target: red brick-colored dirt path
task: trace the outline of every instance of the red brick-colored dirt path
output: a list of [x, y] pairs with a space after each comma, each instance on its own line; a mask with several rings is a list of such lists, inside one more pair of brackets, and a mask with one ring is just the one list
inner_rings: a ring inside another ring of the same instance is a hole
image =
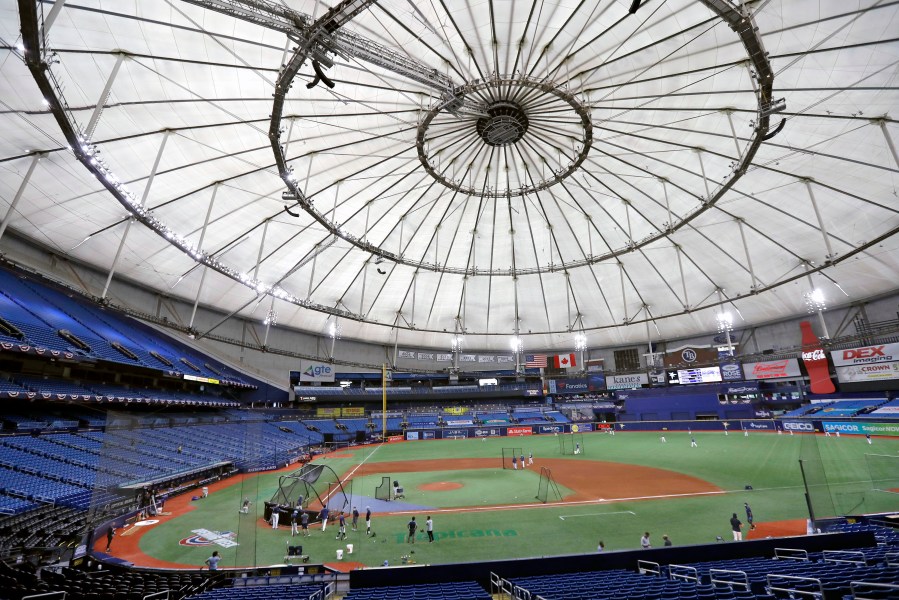
[[769, 522], [759, 522], [755, 523], [756, 527], [745, 532], [744, 539], [762, 539], [770, 537], [781, 537], [805, 535], [807, 532], [807, 521], [804, 519], [789, 520]]
[[[539, 472], [540, 467], [549, 468], [555, 482], [570, 489], [575, 493], [563, 498], [567, 501], [630, 499], [703, 493], [720, 492], [720, 488], [698, 478], [671, 471], [636, 465], [599, 461], [564, 459], [540, 459], [528, 468]], [[361, 465], [353, 476], [412, 472], [495, 469], [498, 461], [494, 459], [468, 459], [447, 459], [369, 463]]]

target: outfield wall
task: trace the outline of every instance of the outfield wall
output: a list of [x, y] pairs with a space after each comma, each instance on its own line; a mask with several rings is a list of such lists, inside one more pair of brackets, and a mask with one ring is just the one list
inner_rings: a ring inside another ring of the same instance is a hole
[[425, 429], [408, 429], [403, 436], [396, 436], [396, 441], [415, 441], [422, 440], [499, 437], [519, 437], [523, 436], [597, 432], [660, 431], [741, 431], [745, 430], [774, 432], [779, 429], [777, 421], [768, 419], [739, 419], [729, 420], [674, 421], [670, 420], [605, 423], [568, 423], [529, 425], [490, 426], [470, 427], [452, 427]]

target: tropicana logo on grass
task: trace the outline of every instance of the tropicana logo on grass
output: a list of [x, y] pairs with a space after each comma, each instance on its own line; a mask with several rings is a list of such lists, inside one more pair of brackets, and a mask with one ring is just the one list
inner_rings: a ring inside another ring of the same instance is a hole
[[229, 548], [238, 546], [236, 540], [237, 536], [236, 532], [227, 531], [221, 532], [204, 529], [196, 529], [192, 531], [195, 535], [180, 540], [178, 545], [187, 546], [206, 546], [217, 545], [223, 548]]

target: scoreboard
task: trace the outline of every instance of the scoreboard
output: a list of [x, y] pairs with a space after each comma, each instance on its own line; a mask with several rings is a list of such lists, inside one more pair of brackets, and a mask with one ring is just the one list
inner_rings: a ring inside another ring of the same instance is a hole
[[721, 382], [722, 379], [720, 367], [716, 366], [708, 367], [684, 369], [680, 369], [668, 372], [668, 383], [672, 385], [681, 384], [695, 384]]

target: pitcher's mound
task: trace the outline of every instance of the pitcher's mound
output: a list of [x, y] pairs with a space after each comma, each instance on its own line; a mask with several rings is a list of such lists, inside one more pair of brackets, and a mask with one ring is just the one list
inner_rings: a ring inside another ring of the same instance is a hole
[[435, 482], [418, 485], [417, 488], [422, 491], [446, 491], [458, 489], [463, 487], [462, 483], [454, 482]]

